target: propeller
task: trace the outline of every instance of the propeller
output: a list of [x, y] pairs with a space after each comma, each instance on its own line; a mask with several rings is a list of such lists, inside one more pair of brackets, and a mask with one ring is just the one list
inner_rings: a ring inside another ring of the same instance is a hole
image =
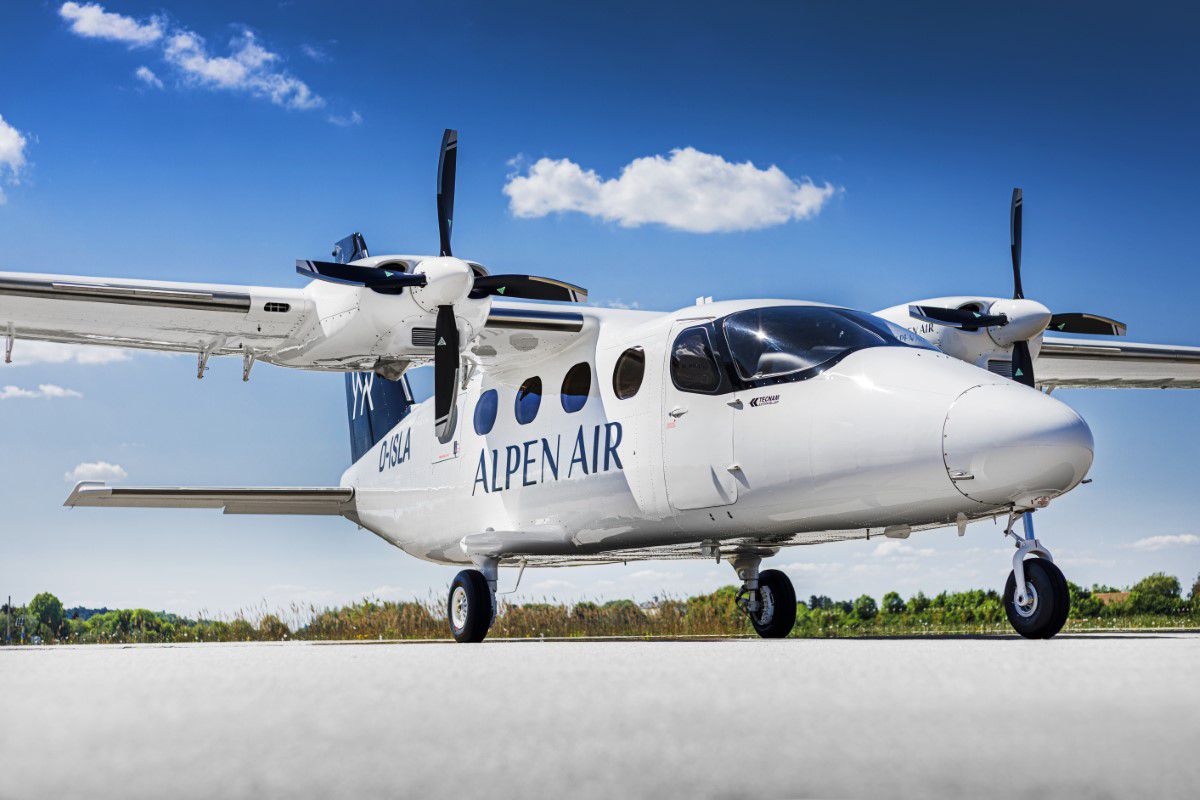
[[1126, 325], [1114, 319], [1093, 314], [1076, 312], [1053, 314], [1042, 304], [1025, 298], [1022, 279], [1022, 264], [1023, 193], [1021, 188], [1013, 188], [1010, 207], [1010, 248], [1013, 271], [1013, 299], [993, 301], [987, 315], [970, 308], [947, 308], [925, 305], [909, 305], [909, 315], [915, 319], [968, 332], [988, 328], [993, 341], [1002, 346], [1012, 345], [1012, 378], [1031, 387], [1035, 385], [1034, 366], [1028, 342], [1048, 328], [1055, 332], [1100, 335], [1126, 335]]
[[453, 223], [458, 141], [457, 130], [446, 129], [443, 135], [438, 160], [436, 201], [439, 233], [439, 258], [422, 261], [411, 272], [389, 269], [389, 265], [371, 266], [355, 263], [368, 257], [365, 241], [358, 232], [338, 242], [333, 251], [334, 261], [296, 260], [296, 272], [313, 279], [362, 287], [383, 294], [399, 295], [406, 289], [419, 290], [416, 303], [430, 312], [436, 311], [434, 356], [435, 410], [435, 428], [440, 440], [445, 440], [453, 430], [454, 406], [460, 363], [460, 337], [456, 322], [455, 303], [492, 297], [569, 302], [586, 302], [587, 289], [556, 279], [527, 275], [480, 275], [469, 263], [453, 257], [451, 244]]

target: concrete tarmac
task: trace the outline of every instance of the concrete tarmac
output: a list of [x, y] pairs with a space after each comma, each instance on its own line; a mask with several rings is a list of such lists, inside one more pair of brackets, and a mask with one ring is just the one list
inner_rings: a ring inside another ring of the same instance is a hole
[[426, 797], [477, 798], [910, 797], [983, 798], [1190, 797], [1200, 788], [1200, 634], [1067, 635], [1047, 642], [1010, 638], [964, 639], [600, 642], [489, 642], [475, 646], [444, 644], [284, 644], [0, 648], [0, 798]]

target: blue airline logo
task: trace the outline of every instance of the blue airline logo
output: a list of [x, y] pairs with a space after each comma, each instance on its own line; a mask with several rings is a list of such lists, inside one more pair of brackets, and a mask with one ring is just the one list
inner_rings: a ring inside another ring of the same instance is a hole
[[577, 475], [583, 476], [623, 469], [618, 450], [623, 434], [621, 422], [611, 422], [593, 426], [590, 431], [580, 426], [572, 441], [568, 438], [570, 452], [568, 458], [564, 452], [562, 433], [549, 438], [534, 439], [503, 447], [503, 456], [499, 448], [481, 450], [472, 492], [473, 497], [481, 486], [484, 493], [506, 491], [517, 485], [527, 487], [564, 478], [569, 479]]

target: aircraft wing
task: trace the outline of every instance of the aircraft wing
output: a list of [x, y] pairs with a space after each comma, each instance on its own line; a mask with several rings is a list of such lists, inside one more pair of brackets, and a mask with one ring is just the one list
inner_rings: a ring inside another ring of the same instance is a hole
[[111, 487], [101, 482], [82, 482], [77, 484], [63, 505], [70, 507], [196, 508], [223, 509], [224, 514], [321, 515], [343, 516], [357, 522], [353, 488], [341, 487]]
[[1046, 337], [1036, 360], [1035, 374], [1039, 385], [1050, 388], [1200, 388], [1200, 347], [1116, 342]]
[[222, 355], [249, 351], [262, 356], [273, 353], [290, 341], [315, 317], [312, 300], [300, 289], [273, 288], [0, 272], [0, 336], [64, 343], [91, 344]]

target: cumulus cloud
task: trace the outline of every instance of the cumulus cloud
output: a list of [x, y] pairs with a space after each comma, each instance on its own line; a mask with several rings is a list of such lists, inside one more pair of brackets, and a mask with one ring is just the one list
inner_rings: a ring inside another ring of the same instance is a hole
[[134, 74], [137, 79], [148, 86], [154, 88], [161, 89], [164, 85], [161, 79], [149, 68], [143, 65], [136, 69]]
[[[27, 145], [27, 138], [0, 115], [0, 177], [12, 186], [19, 183], [22, 171], [26, 164], [26, 158], [25, 149]], [[0, 205], [7, 201], [2, 189], [0, 189]]]
[[64, 479], [68, 482], [91, 481], [114, 481], [121, 480], [127, 477], [127, 472], [119, 465], [103, 461], [87, 462], [77, 464], [74, 469], [64, 474]]
[[349, 116], [345, 116], [331, 115], [327, 118], [329, 122], [340, 127], [348, 127], [361, 125], [363, 121], [363, 117], [354, 109]]
[[1178, 534], [1176, 535], [1160, 535], [1143, 538], [1133, 542], [1129, 546], [1135, 549], [1150, 551], [1157, 551], [1171, 547], [1192, 546], [1200, 544], [1200, 536], [1189, 534]]
[[130, 360], [129, 351], [118, 348], [90, 345], [76, 345], [47, 342], [19, 340], [13, 350], [13, 366], [21, 366], [44, 363], [55, 364], [73, 363], [83, 365], [98, 365]]
[[80, 392], [53, 384], [40, 384], [36, 390], [22, 388], [12, 385], [0, 386], [0, 400], [19, 399], [48, 399], [79, 398], [83, 396]]
[[164, 34], [162, 20], [157, 17], [152, 17], [143, 22], [121, 14], [108, 12], [98, 3], [88, 3], [64, 2], [59, 9], [59, 15], [69, 23], [70, 30], [79, 36], [126, 43], [133, 47], [143, 47], [148, 46], [160, 40]]
[[728, 232], [758, 229], [815, 216], [836, 190], [830, 183], [818, 186], [810, 178], [793, 179], [775, 165], [762, 169], [750, 162], [732, 163], [719, 156], [688, 147], [672, 150], [666, 158], [660, 155], [638, 158], [623, 167], [619, 177], [606, 179], [568, 159], [540, 158], [523, 174], [512, 174], [503, 190], [508, 197], [511, 214], [524, 218], [542, 217], [557, 212], [578, 212], [629, 227], [656, 224], [694, 233]]
[[[208, 89], [241, 92], [289, 109], [308, 110], [323, 107], [326, 101], [312, 90], [306, 83], [281, 67], [282, 57], [261, 45], [253, 32], [244, 28], [230, 40], [227, 55], [213, 53], [200, 33], [168, 24], [157, 16], [141, 23], [134, 18], [106, 11], [97, 3], [80, 4], [69, 2], [60, 6], [59, 13], [68, 23], [71, 31], [81, 36], [128, 43], [132, 46], [158, 46], [166, 66], [179, 78], [181, 84]], [[160, 89], [163, 81], [149, 67], [141, 66], [133, 73], [142, 82]]]

